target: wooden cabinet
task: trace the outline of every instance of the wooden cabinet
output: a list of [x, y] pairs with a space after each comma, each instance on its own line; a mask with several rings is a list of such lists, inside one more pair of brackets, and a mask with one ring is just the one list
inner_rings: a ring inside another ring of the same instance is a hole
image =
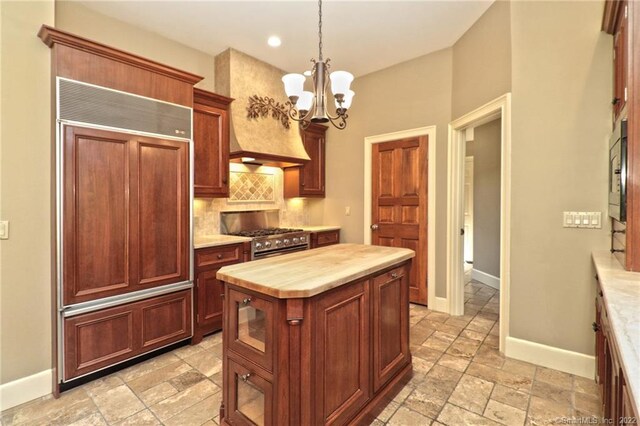
[[411, 377], [411, 355], [409, 349], [409, 322], [408, 275], [412, 261], [405, 262], [309, 298], [279, 299], [228, 283], [225, 286], [223, 370], [223, 402], [220, 415], [222, 425], [287, 424], [321, 425], [370, 424]]
[[612, 425], [638, 424], [638, 413], [637, 408], [630, 396], [624, 371], [618, 349], [611, 328], [606, 307], [604, 303], [604, 295], [598, 283], [596, 299], [596, 320], [592, 326], [596, 334], [596, 380], [600, 388], [603, 415]]
[[203, 336], [222, 329], [224, 283], [216, 278], [216, 274], [220, 267], [242, 262], [250, 256], [250, 246], [240, 243], [199, 249], [195, 249], [195, 270], [194, 275], [195, 279], [194, 322], [194, 335], [191, 344], [197, 344], [202, 340]]
[[189, 250], [189, 152], [187, 143], [157, 139], [116, 132], [67, 126], [64, 135], [63, 156], [64, 160], [63, 175], [63, 304], [67, 305], [188, 280]]
[[620, 114], [626, 106], [628, 95], [628, 60], [629, 56], [628, 52], [629, 44], [628, 23], [629, 25], [628, 12], [628, 2], [625, 0], [620, 2], [620, 9], [618, 13], [615, 31], [613, 39], [614, 82], [613, 91], [614, 119], [617, 119]]
[[408, 280], [403, 267], [392, 270], [376, 277], [372, 280], [373, 336], [373, 383], [374, 391], [378, 391], [383, 386], [409, 361], [411, 356], [409, 350], [408, 341], [409, 325], [407, 316], [403, 314], [403, 307], [409, 305], [409, 287]]
[[317, 248], [331, 245], [340, 243], [340, 229], [334, 230], [318, 232], [312, 232], [310, 235], [310, 248]]
[[311, 160], [302, 166], [284, 168], [284, 198], [305, 197], [316, 197], [321, 198], [325, 197], [325, 146], [326, 140], [325, 136], [327, 127], [317, 124], [311, 124], [307, 129], [302, 131], [302, 136], [305, 149]]
[[65, 380], [89, 373], [135, 356], [187, 338], [191, 335], [191, 290], [185, 290], [141, 301], [71, 317], [64, 320], [64, 376]]
[[194, 196], [208, 198], [229, 196], [229, 107], [232, 99], [199, 89], [194, 89], [193, 126], [194, 136]]
[[346, 424], [368, 401], [370, 394], [370, 331], [369, 280], [344, 286], [328, 293], [316, 302], [314, 312], [313, 338], [312, 351], [316, 354], [313, 371], [315, 386], [315, 419], [312, 424]]

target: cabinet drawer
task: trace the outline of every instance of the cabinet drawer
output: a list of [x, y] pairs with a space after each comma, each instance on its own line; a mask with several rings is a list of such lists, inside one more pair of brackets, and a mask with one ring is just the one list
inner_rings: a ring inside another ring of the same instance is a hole
[[383, 273], [374, 277], [373, 281], [375, 285], [380, 285], [384, 283], [392, 281], [402, 277], [406, 275], [406, 268], [403, 264], [403, 266], [398, 267]]
[[227, 365], [224, 390], [228, 393], [224, 396], [227, 402], [225, 417], [228, 424], [237, 425], [254, 425], [269, 426], [273, 424], [273, 387], [271, 382], [260, 374], [258, 370], [250, 367], [243, 362], [234, 358], [227, 358]]
[[132, 357], [189, 337], [191, 333], [191, 314], [190, 289], [174, 293], [68, 318], [64, 320], [64, 375], [65, 381], [120, 362]]
[[268, 371], [272, 372], [274, 345], [274, 321], [275, 309], [274, 302], [255, 294], [228, 287], [227, 292], [227, 308], [230, 314], [228, 318], [228, 330], [225, 334], [227, 347], [232, 351], [255, 363]]
[[235, 244], [233, 245], [228, 245], [199, 249], [195, 250], [195, 264], [198, 269], [222, 266], [227, 264], [241, 262], [243, 259], [243, 244]]
[[316, 247], [321, 247], [339, 243], [339, 230], [320, 232], [316, 234]]

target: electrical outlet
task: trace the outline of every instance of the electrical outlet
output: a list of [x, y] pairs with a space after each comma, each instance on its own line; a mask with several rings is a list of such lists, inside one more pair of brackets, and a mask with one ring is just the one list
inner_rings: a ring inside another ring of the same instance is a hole
[[563, 212], [563, 227], [568, 228], [585, 228], [598, 229], [602, 228], [601, 212]]
[[350, 216], [351, 212], [351, 208], [350, 206], [346, 206], [345, 209], [345, 216]]
[[0, 239], [8, 239], [9, 237], [9, 221], [0, 221]]

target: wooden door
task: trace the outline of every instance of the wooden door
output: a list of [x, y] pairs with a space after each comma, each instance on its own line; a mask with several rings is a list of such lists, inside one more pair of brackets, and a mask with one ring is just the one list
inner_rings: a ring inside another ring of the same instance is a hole
[[314, 424], [339, 425], [344, 424], [366, 404], [370, 393], [370, 352], [369, 329], [370, 322], [369, 293], [369, 281], [361, 281], [334, 290], [321, 296], [317, 302], [315, 309], [315, 319], [313, 328], [315, 367], [313, 371], [314, 376], [315, 408], [316, 412]]
[[402, 266], [375, 277], [372, 282], [373, 330], [373, 380], [374, 392], [376, 392], [394, 377], [396, 373], [410, 362], [409, 342], [409, 295], [407, 277], [408, 267]]
[[229, 193], [228, 181], [229, 169], [229, 143], [228, 110], [204, 105], [195, 104], [193, 113], [194, 149], [194, 192], [196, 197], [227, 197]]
[[63, 149], [63, 302], [67, 305], [133, 291], [137, 277], [137, 260], [129, 254], [136, 252], [136, 239], [127, 231], [134, 216], [132, 198], [130, 192], [130, 135], [107, 131], [67, 126], [65, 130]]
[[372, 244], [377, 245], [408, 248], [414, 250], [416, 254], [409, 277], [410, 293], [410, 302], [427, 305], [427, 186], [428, 136], [418, 137], [374, 144], [372, 152]]
[[137, 242], [139, 263], [137, 287], [144, 288], [188, 280], [189, 254], [189, 166], [188, 143], [147, 138], [136, 138], [135, 144], [136, 150], [131, 180], [136, 193], [137, 209], [136, 222], [129, 228]]

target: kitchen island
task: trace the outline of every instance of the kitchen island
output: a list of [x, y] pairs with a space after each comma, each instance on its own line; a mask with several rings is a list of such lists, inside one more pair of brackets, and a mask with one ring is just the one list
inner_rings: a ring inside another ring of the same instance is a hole
[[408, 276], [414, 252], [408, 249], [352, 244], [339, 244], [226, 267], [219, 270], [217, 278], [225, 282], [223, 338], [223, 401], [220, 412], [221, 424], [240, 425], [318, 425], [369, 424], [411, 377], [412, 370], [409, 346], [409, 323]]

